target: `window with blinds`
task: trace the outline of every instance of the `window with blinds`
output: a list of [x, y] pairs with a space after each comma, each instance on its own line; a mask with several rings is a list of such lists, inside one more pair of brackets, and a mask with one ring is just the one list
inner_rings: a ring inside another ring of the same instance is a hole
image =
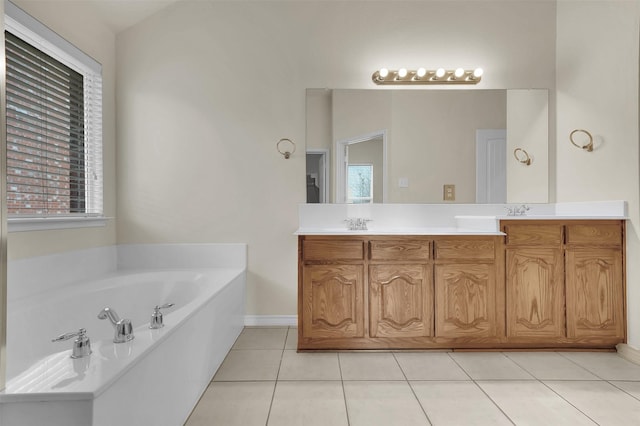
[[34, 43], [24, 37], [24, 30], [15, 32], [8, 28], [5, 32], [6, 76], [7, 170], [7, 206], [10, 217], [89, 216], [100, 216], [103, 212], [102, 198], [101, 75], [76, 64], [63, 53], [56, 55], [56, 48], [43, 49], [43, 44], [36, 38]]

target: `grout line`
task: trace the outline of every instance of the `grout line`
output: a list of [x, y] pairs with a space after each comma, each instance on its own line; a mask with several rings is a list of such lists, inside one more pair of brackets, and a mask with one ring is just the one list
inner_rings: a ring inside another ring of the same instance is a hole
[[[615, 381], [607, 381], [608, 383], [618, 389], [627, 394], [633, 398], [640, 401], [640, 397], [637, 397], [626, 390], [618, 386], [614, 383], [613, 382]], [[624, 382], [634, 382], [632, 381], [627, 381], [621, 380]], [[620, 380], [618, 380], [614, 382], [620, 382]]]
[[472, 380], [472, 381], [477, 388], [485, 395], [505, 417], [505, 418], [515, 426], [516, 424], [510, 417], [503, 409], [482, 387], [479, 383], [474, 380]]
[[505, 417], [505, 418], [515, 426], [516, 424], [507, 414], [499, 404], [492, 398], [490, 396], [480, 385], [475, 379], [471, 377], [469, 373], [459, 364], [457, 360], [448, 353], [448, 355], [451, 359], [469, 378], [478, 388], [495, 406]]
[[451, 356], [451, 353], [447, 353], [447, 355], [458, 367], [459, 368], [466, 374], [469, 379], [469, 380], [474, 381], [474, 379], [458, 362], [455, 358]]
[[287, 328], [287, 333], [285, 333], [285, 341], [281, 350], [281, 354], [280, 361], [277, 372], [272, 395], [270, 404], [267, 416], [265, 423], [265, 426], [268, 426], [269, 420], [275, 397], [275, 393], [278, 385], [280, 371], [282, 364], [286, 342], [288, 336], [289, 328]]
[[406, 382], [419, 405], [426, 418], [429, 425], [433, 425], [433, 423], [430, 418], [420, 400], [415, 392], [414, 388], [413, 387], [407, 377], [405, 372], [404, 371], [395, 354], [392, 351], [392, 355], [404, 377]]
[[[550, 390], [559, 397], [567, 403], [573, 407], [579, 412], [594, 423], [594, 424], [599, 425], [599, 423], [589, 416], [563, 396], [557, 392], [543, 381], [539, 380], [538, 380], [541, 384]], [[597, 381], [591, 380], [593, 381], [591, 382], [599, 382]], [[554, 380], [549, 380], [552, 381]]]
[[[593, 375], [600, 380], [605, 381], [605, 379], [597, 374], [595, 372], [588, 368], [580, 364], [569, 357], [565, 356], [564, 354], [560, 352], [555, 352], [557, 353], [564, 358], [568, 360], [577, 366], [583, 369], [589, 373]], [[592, 380], [590, 381], [595, 381], [593, 380]]]
[[347, 419], [347, 425], [350, 426], [351, 422], [350, 421], [348, 406], [346, 398], [346, 393], [344, 385], [344, 381], [342, 371], [340, 359], [340, 353], [337, 353], [338, 364], [340, 375], [340, 380], [343, 392], [343, 398], [345, 406], [345, 411]]

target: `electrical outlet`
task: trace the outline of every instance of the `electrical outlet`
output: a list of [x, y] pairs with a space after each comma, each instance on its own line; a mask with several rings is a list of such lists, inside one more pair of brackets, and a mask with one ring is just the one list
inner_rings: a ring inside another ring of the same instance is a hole
[[443, 188], [443, 200], [448, 201], [455, 201], [455, 185], [453, 184], [445, 184]]

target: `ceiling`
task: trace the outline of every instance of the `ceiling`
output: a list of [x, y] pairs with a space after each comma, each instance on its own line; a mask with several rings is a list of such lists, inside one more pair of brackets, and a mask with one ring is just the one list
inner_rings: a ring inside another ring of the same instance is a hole
[[164, 8], [181, 0], [13, 0], [18, 6], [32, 2], [47, 2], [53, 5], [57, 2], [62, 3], [73, 3], [75, 7], [82, 10], [86, 10], [99, 17], [105, 24], [109, 28], [116, 34], [132, 26], [154, 14]]
[[107, 26], [115, 33], [117, 33], [143, 20], [164, 8], [181, 0], [78, 0], [89, 5], [104, 21]]

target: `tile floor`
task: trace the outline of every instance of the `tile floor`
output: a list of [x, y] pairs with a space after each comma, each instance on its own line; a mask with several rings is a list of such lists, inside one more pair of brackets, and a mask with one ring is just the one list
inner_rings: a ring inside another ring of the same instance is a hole
[[297, 328], [245, 328], [187, 422], [185, 426], [216, 425], [228, 426], [241, 425], [283, 426], [344, 425], [358, 426], [469, 425], [640, 425], [640, 366], [629, 362], [614, 353], [557, 352], [384, 352], [296, 353]]

